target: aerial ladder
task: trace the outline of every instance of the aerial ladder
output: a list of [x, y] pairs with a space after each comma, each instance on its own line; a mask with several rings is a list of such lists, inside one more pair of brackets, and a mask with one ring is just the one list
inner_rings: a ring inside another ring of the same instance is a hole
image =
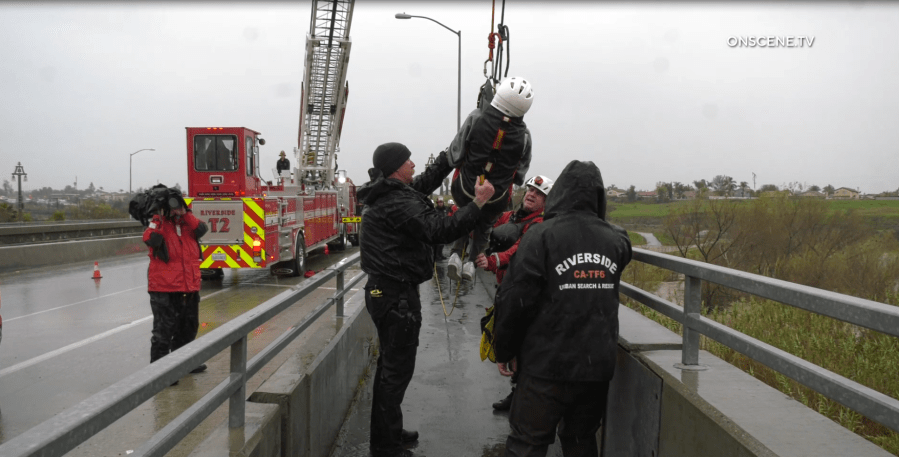
[[314, 0], [309, 31], [306, 41], [305, 71], [300, 112], [298, 147], [294, 150], [298, 165], [298, 178], [304, 187], [320, 188], [330, 186], [337, 168], [336, 155], [339, 150], [339, 141], [348, 93], [346, 78], [351, 46], [350, 31], [354, 4], [354, 0], [342, 0], [322, 1]]

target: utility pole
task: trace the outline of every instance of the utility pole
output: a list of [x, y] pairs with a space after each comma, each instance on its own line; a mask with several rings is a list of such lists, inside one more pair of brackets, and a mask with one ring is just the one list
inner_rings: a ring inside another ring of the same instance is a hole
[[22, 221], [22, 215], [24, 207], [24, 201], [22, 191], [22, 178], [24, 177], [27, 183], [27, 175], [24, 171], [24, 168], [19, 161], [15, 170], [12, 174], [14, 179], [18, 178], [18, 194], [17, 205], [19, 214], [18, 214], [17, 218]]

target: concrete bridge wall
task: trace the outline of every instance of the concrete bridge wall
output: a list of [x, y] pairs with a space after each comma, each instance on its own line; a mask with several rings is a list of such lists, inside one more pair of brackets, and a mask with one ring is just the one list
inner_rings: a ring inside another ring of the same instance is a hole
[[93, 262], [108, 258], [147, 252], [147, 247], [143, 244], [141, 235], [112, 238], [76, 240], [28, 245], [0, 247], [0, 273], [10, 272], [33, 268], [82, 262]]

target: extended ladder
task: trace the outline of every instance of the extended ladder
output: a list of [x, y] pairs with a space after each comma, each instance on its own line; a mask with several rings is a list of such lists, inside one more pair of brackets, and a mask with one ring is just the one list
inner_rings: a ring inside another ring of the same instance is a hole
[[298, 147], [295, 151], [300, 179], [304, 186], [312, 186], [320, 188], [331, 186], [334, 180], [335, 164], [348, 90], [346, 79], [351, 42], [349, 34], [354, 4], [354, 0], [342, 0], [322, 1], [314, 0], [309, 32], [306, 42], [305, 71], [300, 112]]

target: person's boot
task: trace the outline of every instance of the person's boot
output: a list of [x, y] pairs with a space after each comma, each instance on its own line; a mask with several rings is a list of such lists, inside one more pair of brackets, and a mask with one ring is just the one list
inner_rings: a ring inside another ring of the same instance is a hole
[[200, 373], [206, 371], [207, 367], [207, 365], [206, 364], [202, 364], [189, 372], [193, 374]]
[[461, 278], [464, 280], [470, 281], [473, 279], [475, 271], [475, 267], [473, 262], [466, 262], [462, 268]]
[[417, 441], [419, 437], [419, 433], [416, 431], [408, 431], [404, 429], [401, 432], [401, 442], [405, 444], [405, 443], [409, 443]]
[[515, 389], [513, 387], [510, 393], [503, 399], [497, 402], [493, 403], [494, 410], [499, 411], [507, 411], [510, 409]]
[[457, 253], [454, 252], [450, 257], [447, 263], [447, 275], [451, 280], [458, 281], [462, 279], [460, 275], [462, 272], [462, 263]]

